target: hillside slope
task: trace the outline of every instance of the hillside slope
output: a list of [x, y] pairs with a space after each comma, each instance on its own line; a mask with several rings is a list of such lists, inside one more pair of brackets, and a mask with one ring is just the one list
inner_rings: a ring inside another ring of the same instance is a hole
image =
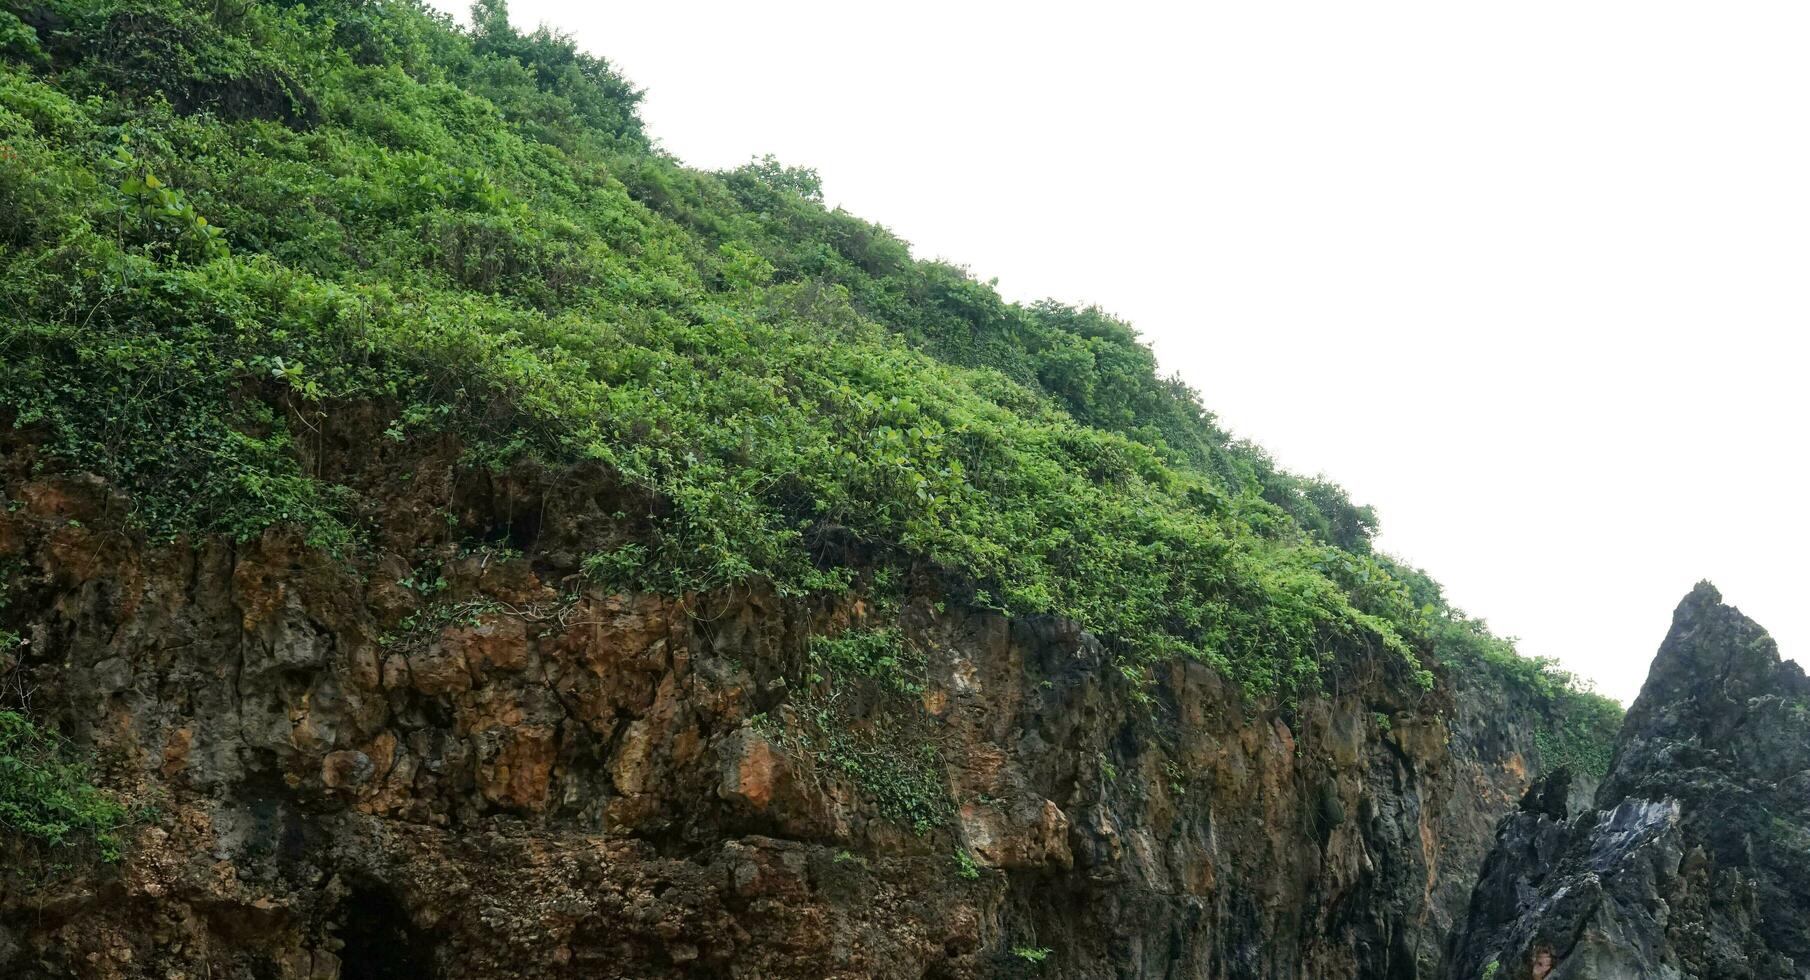
[[[727, 173], [692, 171], [649, 144], [629, 82], [558, 35], [515, 31], [500, 4], [480, 4], [469, 32], [408, 2], [0, 1], [0, 651], [8, 732], [0, 807], [17, 869], [63, 867], [71, 878], [8, 877], [0, 962], [57, 974], [130, 975], [170, 962], [224, 976], [317, 969], [375, 904], [417, 963], [474, 976], [510, 918], [564, 923], [567, 939], [535, 950], [702, 976], [761, 948], [771, 976], [800, 939], [735, 889], [709, 898], [751, 847], [797, 874], [825, 859], [865, 887], [918, 880], [928, 903], [880, 940], [895, 912], [822, 934], [830, 960], [799, 959], [799, 976], [893, 964], [901, 975], [979, 975], [1005, 964], [1074, 975], [1401, 974], [1432, 968], [1493, 821], [1532, 773], [1562, 762], [1600, 770], [1618, 710], [1448, 606], [1430, 578], [1371, 550], [1376, 517], [1327, 481], [1291, 476], [1224, 432], [1125, 325], [1094, 309], [1009, 303], [956, 267], [918, 261], [886, 230], [823, 206], [814, 173], [764, 160]], [[637, 876], [624, 895], [693, 880], [693, 918], [661, 926], [628, 906], [531, 912], [552, 885], [523, 871], [557, 854], [619, 854], [588, 874]], [[700, 959], [640, 960], [621, 951], [629, 921]], [[448, 893], [469, 896], [459, 943], [431, 944]], [[811, 872], [821, 916], [854, 916], [832, 878]], [[165, 925], [137, 927], [118, 908], [152, 909]], [[978, 916], [950, 939], [954, 907]]]

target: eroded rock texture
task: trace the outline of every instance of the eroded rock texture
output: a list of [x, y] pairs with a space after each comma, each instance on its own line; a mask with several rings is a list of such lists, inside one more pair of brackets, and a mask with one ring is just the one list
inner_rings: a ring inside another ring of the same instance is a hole
[[[122, 501], [91, 480], [31, 477], [30, 447], [14, 447], [0, 537], [15, 599], [8, 616], [29, 638], [8, 676], [36, 714], [97, 755], [99, 782], [151, 807], [121, 864], [53, 871], [14, 847], [0, 892], [0, 976], [29, 978], [724, 977], [1416, 978], [1434, 976], [1496, 821], [1528, 785], [1533, 720], [1501, 690], [1419, 691], [1396, 659], [1346, 652], [1325, 696], [1286, 710], [1247, 701], [1207, 667], [1177, 662], [1143, 698], [1090, 637], [1058, 622], [1016, 621], [946, 603], [928, 578], [895, 619], [926, 659], [920, 691], [904, 696], [813, 679], [807, 640], [869, 617], [860, 604], [812, 605], [751, 591], [677, 599], [604, 594], [574, 573], [617, 501], [607, 479], [579, 474], [465, 472], [454, 448], [383, 462], [378, 560], [342, 562], [278, 533], [239, 546], [213, 539], [152, 547], [121, 531]], [[812, 712], [833, 711], [851, 742], [828, 749], [801, 736]], [[1721, 881], [1739, 865], [1712, 848], [1685, 872]], [[1737, 905], [1764, 925], [1764, 893]], [[1786, 752], [1753, 734], [1753, 752]]]
[[1457, 938], [1449, 975], [1456, 980], [1727, 980], [1810, 977], [1810, 683], [1797, 665], [1781, 659], [1767, 634], [1703, 582], [1681, 603], [1639, 698], [1627, 715], [1610, 771], [1589, 808], [1568, 805], [1564, 773], [1554, 773], [1527, 794], [1518, 812], [1504, 820], [1476, 891], [1467, 927]]

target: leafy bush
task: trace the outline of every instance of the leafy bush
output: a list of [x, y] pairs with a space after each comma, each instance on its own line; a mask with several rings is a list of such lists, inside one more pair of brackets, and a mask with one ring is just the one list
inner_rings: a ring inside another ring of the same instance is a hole
[[38, 62], [46, 58], [36, 32], [12, 12], [0, 10], [0, 54], [28, 63]]
[[[55, 27], [36, 36], [55, 63], [70, 69], [70, 87], [142, 97], [160, 97], [182, 112], [212, 112], [231, 119], [272, 118], [299, 125], [311, 121], [316, 111], [314, 100], [280, 60], [269, 55], [261, 41], [272, 31], [281, 30], [283, 18], [274, 7], [249, 6], [236, 16], [220, 7], [152, 0], [104, 0], [96, 3], [54, 0], [30, 4], [33, 18]], [[11, 4], [15, 16], [29, 9], [23, 4]]]
[[927, 666], [922, 652], [911, 646], [897, 627], [869, 629], [851, 629], [835, 636], [819, 636], [812, 639], [809, 650], [811, 661], [825, 672], [852, 673], [875, 679], [884, 687], [898, 694], [913, 695], [923, 692]]
[[91, 848], [105, 861], [115, 861], [120, 857], [122, 842], [119, 833], [126, 823], [126, 810], [121, 804], [89, 784], [85, 766], [68, 760], [68, 750], [58, 737], [14, 711], [0, 711], [0, 825], [30, 844], [54, 852]]
[[1542, 766], [1548, 769], [1565, 766], [1597, 778], [1605, 776], [1613, 758], [1614, 740], [1621, 723], [1623, 712], [1619, 704], [1586, 691], [1563, 689], [1549, 713], [1550, 723], [1536, 728], [1534, 735]]

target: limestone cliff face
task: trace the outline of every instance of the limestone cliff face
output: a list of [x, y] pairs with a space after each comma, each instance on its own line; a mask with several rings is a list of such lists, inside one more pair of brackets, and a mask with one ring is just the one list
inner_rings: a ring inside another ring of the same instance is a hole
[[1483, 873], [1466, 927], [1456, 939], [1449, 975], [1456, 980], [1493, 976], [1500, 980], [1723, 980], [1810, 977], [1810, 707], [1810, 683], [1797, 665], [1780, 659], [1771, 639], [1704, 582], [1682, 601], [1638, 700], [1627, 715], [1610, 771], [1589, 807], [1568, 806], [1562, 772], [1528, 794], [1517, 813], [1505, 819]]
[[[1533, 749], [1528, 709], [1497, 689], [1419, 691], [1393, 659], [1346, 652], [1324, 695], [1287, 710], [1249, 702], [1205, 666], [1178, 662], [1146, 689], [1126, 682], [1092, 638], [1060, 622], [1014, 620], [948, 603], [927, 579], [891, 617], [925, 662], [905, 693], [822, 680], [807, 657], [810, 639], [877, 616], [859, 604], [810, 604], [748, 590], [678, 599], [606, 594], [574, 574], [588, 532], [619, 492], [594, 473], [467, 472], [450, 445], [382, 464], [394, 490], [375, 521], [383, 558], [342, 562], [279, 533], [238, 545], [211, 539], [153, 547], [120, 530], [125, 502], [91, 480], [32, 476], [29, 446], [10, 447], [0, 539], [13, 599], [7, 617], [29, 640], [9, 667], [10, 688], [98, 759], [98, 781], [157, 811], [141, 820], [121, 864], [50, 871], [10, 844], [0, 894], [0, 974], [9, 977], [305, 978], [726, 977], [1414, 978], [1435, 976], [1497, 819], [1527, 787]], [[1705, 875], [1731, 866], [1711, 850]]]

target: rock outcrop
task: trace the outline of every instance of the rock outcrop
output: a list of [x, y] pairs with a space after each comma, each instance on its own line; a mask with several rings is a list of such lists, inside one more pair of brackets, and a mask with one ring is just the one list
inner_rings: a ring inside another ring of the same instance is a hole
[[1455, 980], [1781, 980], [1810, 977], [1810, 683], [1797, 665], [1780, 659], [1774, 643], [1759, 626], [1726, 604], [1712, 586], [1702, 582], [1681, 603], [1639, 698], [1627, 714], [1610, 771], [1589, 808], [1569, 804], [1563, 771], [1548, 776], [1501, 825], [1494, 850], [1483, 869], [1465, 929], [1456, 936], [1448, 975]]
[[[1434, 976], [1495, 823], [1527, 786], [1535, 752], [1529, 711], [1501, 689], [1418, 688], [1398, 658], [1343, 651], [1326, 694], [1291, 706], [1252, 702], [1206, 666], [1178, 661], [1150, 687], [1127, 682], [1093, 638], [1058, 621], [1015, 620], [945, 602], [929, 577], [889, 616], [922, 657], [921, 676], [903, 687], [817, 677], [809, 641], [875, 618], [859, 604], [815, 604], [748, 590], [679, 598], [608, 594], [575, 574], [584, 527], [618, 492], [594, 474], [465, 471], [452, 445], [384, 463], [379, 558], [348, 563], [278, 532], [239, 545], [215, 539], [150, 546], [120, 528], [124, 502], [95, 480], [34, 475], [29, 445], [11, 447], [0, 541], [12, 597], [7, 622], [26, 637], [8, 676], [36, 714], [96, 757], [98, 782], [146, 808], [121, 863], [54, 870], [15, 846], [0, 881], [0, 976], [28, 978], [930, 977], [1409, 978]], [[812, 720], [834, 716], [831, 739]]]

